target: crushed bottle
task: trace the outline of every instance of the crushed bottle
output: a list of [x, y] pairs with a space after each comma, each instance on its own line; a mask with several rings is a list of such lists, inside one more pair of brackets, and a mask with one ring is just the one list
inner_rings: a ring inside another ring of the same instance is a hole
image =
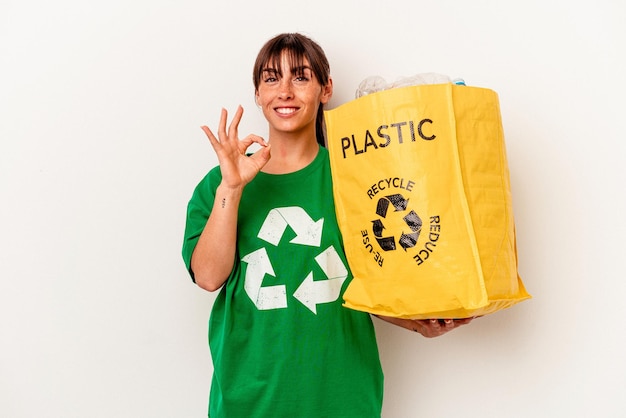
[[355, 97], [358, 98], [373, 93], [394, 88], [428, 84], [437, 84], [452, 83], [458, 85], [465, 85], [464, 79], [459, 78], [451, 79], [446, 75], [435, 73], [421, 73], [411, 76], [398, 78], [398, 79], [392, 82], [387, 82], [382, 76], [371, 76], [364, 79], [359, 85], [355, 93]]

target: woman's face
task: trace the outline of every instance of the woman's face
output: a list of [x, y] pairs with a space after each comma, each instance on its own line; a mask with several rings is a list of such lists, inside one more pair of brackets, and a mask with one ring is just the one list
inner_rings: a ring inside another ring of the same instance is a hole
[[326, 104], [332, 95], [332, 79], [327, 86], [322, 86], [310, 68], [308, 60], [304, 58], [301, 67], [293, 68], [287, 53], [283, 53], [280, 61], [281, 68], [263, 67], [260, 83], [256, 93], [256, 99], [270, 125], [270, 133], [293, 134], [311, 134], [315, 137], [315, 125], [318, 108], [322, 104]]

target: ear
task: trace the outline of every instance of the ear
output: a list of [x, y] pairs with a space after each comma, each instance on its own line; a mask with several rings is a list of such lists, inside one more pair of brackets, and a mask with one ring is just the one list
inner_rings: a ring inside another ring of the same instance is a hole
[[255, 90], [255, 103], [257, 106], [261, 106], [259, 104], [259, 94], [258, 90]]
[[327, 104], [330, 100], [332, 96], [333, 92], [333, 81], [331, 77], [329, 77], [328, 82], [326, 85], [322, 86], [320, 101], [323, 104]]

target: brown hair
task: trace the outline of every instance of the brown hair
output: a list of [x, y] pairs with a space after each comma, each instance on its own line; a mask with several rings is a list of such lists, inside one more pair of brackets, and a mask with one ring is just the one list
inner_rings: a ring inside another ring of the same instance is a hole
[[[284, 33], [278, 35], [266, 42], [259, 52], [256, 59], [253, 70], [253, 82], [256, 93], [259, 87], [263, 71], [268, 65], [278, 70], [280, 75], [281, 68], [280, 64], [282, 53], [286, 52], [292, 67], [301, 67], [305, 58], [309, 62], [312, 72], [322, 86], [326, 86], [329, 82], [330, 78], [330, 66], [326, 56], [323, 50], [316, 42], [302, 34], [296, 33]], [[324, 116], [323, 115], [323, 105], [321, 102], [318, 111], [316, 121], [316, 136], [318, 143], [325, 146], [323, 127]]]

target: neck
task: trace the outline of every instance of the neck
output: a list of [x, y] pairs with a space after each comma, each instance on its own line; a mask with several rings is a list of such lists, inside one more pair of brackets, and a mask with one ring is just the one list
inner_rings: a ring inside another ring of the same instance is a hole
[[305, 138], [297, 138], [274, 135], [270, 135], [271, 153], [271, 157], [267, 164], [263, 167], [262, 171], [269, 174], [285, 174], [297, 171], [309, 165], [315, 158], [319, 150], [319, 145], [316, 140], [315, 135]]

